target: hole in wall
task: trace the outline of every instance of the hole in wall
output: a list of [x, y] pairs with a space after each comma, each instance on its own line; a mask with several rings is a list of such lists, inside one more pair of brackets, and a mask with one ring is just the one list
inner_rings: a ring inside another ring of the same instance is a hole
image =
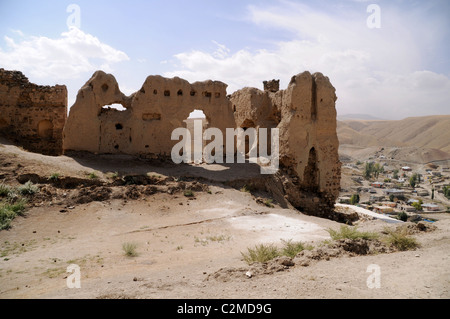
[[53, 135], [53, 124], [48, 120], [43, 120], [38, 123], [38, 135], [42, 138], [51, 138]]
[[123, 129], [123, 125], [119, 123], [118, 122], [115, 126], [116, 130], [122, 130]]
[[183, 92], [181, 89], [177, 91], [177, 95], [180, 96], [184, 95], [183, 94]]
[[169, 90], [165, 90], [164, 92], [164, 96], [170, 96], [170, 91]]
[[124, 111], [127, 109], [121, 104], [119, 104], [115, 103], [117, 104], [106, 105], [102, 107], [102, 111], [106, 111], [110, 109], [113, 110]]
[[103, 92], [106, 92], [109, 88], [109, 87], [106, 83], [101, 86]]

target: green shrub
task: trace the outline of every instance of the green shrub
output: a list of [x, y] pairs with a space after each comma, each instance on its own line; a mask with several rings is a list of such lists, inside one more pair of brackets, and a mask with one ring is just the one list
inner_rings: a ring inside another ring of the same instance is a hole
[[135, 257], [138, 255], [136, 251], [137, 247], [137, 244], [133, 243], [125, 242], [127, 243], [123, 243], [122, 248], [124, 251], [126, 256], [131, 257]]
[[412, 237], [410, 237], [406, 234], [405, 230], [397, 230], [395, 231], [388, 231], [388, 234], [385, 240], [389, 245], [391, 245], [401, 251], [412, 250], [418, 247], [419, 245], [416, 239]]
[[98, 177], [95, 172], [92, 172], [87, 176], [91, 179], [97, 179]]
[[408, 217], [408, 215], [404, 212], [400, 212], [397, 214], [397, 218], [402, 221], [406, 222]]
[[18, 215], [23, 216], [25, 210], [26, 200], [22, 199], [18, 199], [15, 203], [4, 202], [0, 202], [0, 230], [7, 229], [11, 227], [11, 223], [14, 218]]
[[257, 245], [253, 248], [247, 248], [247, 253], [242, 253], [241, 251], [241, 255], [246, 263], [251, 264], [255, 262], [259, 262], [263, 263], [280, 256], [278, 249], [275, 245], [271, 244], [261, 244]]
[[191, 197], [195, 196], [194, 192], [192, 190], [188, 189], [187, 188], [184, 192], [184, 196], [189, 197]]
[[59, 179], [60, 175], [59, 173], [53, 173], [48, 179], [51, 181], [57, 181]]
[[356, 227], [350, 227], [346, 225], [342, 225], [339, 231], [333, 230], [334, 229], [329, 229], [327, 230], [333, 240], [346, 239], [353, 239], [353, 240], [361, 238], [362, 239], [374, 239], [378, 238], [379, 235], [377, 233], [367, 232], [362, 232], [358, 231]]
[[284, 245], [284, 246], [281, 251], [281, 255], [293, 258], [300, 252], [305, 249], [304, 244], [300, 242], [294, 242], [291, 240], [287, 240], [289, 241], [282, 240]]
[[0, 197], [5, 197], [9, 195], [12, 191], [12, 188], [10, 186], [3, 183], [1, 183], [0, 186]]
[[29, 181], [22, 185], [17, 188], [18, 192], [22, 195], [33, 195], [39, 191], [39, 188], [30, 181]]

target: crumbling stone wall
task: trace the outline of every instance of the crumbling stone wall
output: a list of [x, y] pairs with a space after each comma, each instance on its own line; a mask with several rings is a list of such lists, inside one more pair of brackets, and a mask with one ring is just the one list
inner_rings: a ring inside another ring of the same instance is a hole
[[[338, 140], [336, 130], [335, 88], [331, 84], [328, 78], [320, 73], [311, 74], [306, 72], [293, 76], [286, 90], [280, 90], [278, 80], [264, 82], [264, 91], [254, 88], [244, 88], [227, 97], [226, 92], [226, 84], [216, 81], [210, 81], [190, 83], [177, 77], [170, 79], [159, 76], [148, 76], [141, 89], [130, 96], [125, 96], [120, 90], [114, 76], [98, 70], [79, 91], [75, 103], [72, 107], [64, 131], [64, 143], [63, 147], [65, 151], [88, 151], [96, 153], [122, 153], [138, 155], [156, 155], [169, 156], [173, 147], [178, 141], [171, 141], [171, 133], [175, 128], [186, 127], [187, 118], [194, 109], [202, 110], [206, 116], [205, 122], [210, 127], [220, 128], [225, 138], [226, 128], [267, 128], [269, 145], [271, 128], [279, 128], [279, 150], [280, 170], [274, 177], [277, 181], [272, 185], [280, 185], [285, 198], [294, 206], [307, 213], [331, 218], [340, 187], [340, 164], [338, 154]], [[124, 107], [122, 111], [107, 106], [118, 103]]]
[[[230, 102], [226, 96], [226, 84], [218, 81], [210, 81], [190, 83], [177, 77], [170, 79], [159, 76], [148, 76], [141, 89], [128, 97], [121, 92], [114, 76], [98, 70], [85, 85], [79, 90], [75, 104], [71, 107], [68, 120], [64, 130], [64, 150], [78, 151], [83, 150], [98, 153], [122, 153], [140, 155], [159, 154], [165, 156], [170, 156], [172, 148], [179, 141], [171, 140], [171, 134], [174, 129], [180, 127], [186, 127], [186, 120], [194, 109], [203, 110], [209, 126], [218, 128], [224, 131], [228, 127], [234, 127], [235, 124]], [[113, 104], [121, 104], [125, 110], [120, 111], [114, 108], [107, 108]]]
[[57, 155], [62, 154], [62, 133], [67, 117], [67, 91], [66, 86], [62, 85], [50, 86], [42, 86], [31, 83], [20, 71], [8, 71], [0, 68], [0, 135], [6, 137], [14, 143], [21, 146], [30, 151], [36, 152], [48, 155]]
[[312, 74], [305, 72], [292, 77], [287, 89], [283, 90], [274, 89], [279, 83], [275, 81], [266, 82], [264, 91], [253, 88], [245, 88], [232, 94], [230, 100], [233, 106], [236, 125], [243, 128], [254, 127], [279, 128], [280, 134], [280, 168], [283, 173], [279, 175], [284, 189], [285, 196], [291, 204], [305, 212], [326, 217], [333, 212], [334, 203], [339, 194], [340, 186], [340, 171], [341, 165], [338, 154], [339, 143], [336, 130], [335, 88], [331, 84], [329, 79], [320, 73]]

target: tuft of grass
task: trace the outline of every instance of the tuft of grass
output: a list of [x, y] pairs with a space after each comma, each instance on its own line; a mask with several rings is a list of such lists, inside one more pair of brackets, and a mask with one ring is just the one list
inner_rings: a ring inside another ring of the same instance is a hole
[[22, 216], [24, 215], [26, 200], [21, 198], [13, 203], [7, 202], [0, 202], [0, 230], [7, 229], [11, 228], [11, 223], [12, 221], [17, 215]]
[[0, 197], [4, 197], [9, 196], [12, 192], [13, 191], [11, 187], [10, 186], [3, 183], [1, 183], [0, 186]]
[[55, 173], [51, 174], [49, 178], [48, 179], [48, 180], [53, 181], [58, 181], [60, 176], [60, 174], [58, 173]]
[[260, 244], [258, 245], [257, 245], [253, 248], [247, 248], [247, 252], [245, 253], [240, 252], [245, 262], [249, 264], [256, 262], [264, 263], [277, 257], [281, 255], [278, 249], [275, 245], [271, 244]]
[[299, 242], [294, 242], [291, 240], [286, 240], [288, 241], [282, 240], [284, 246], [281, 251], [281, 255], [293, 258], [300, 252], [305, 249], [306, 249], [303, 243]]
[[270, 208], [273, 208], [274, 207], [273, 202], [273, 200], [271, 199], [267, 199], [264, 201], [264, 205]]
[[241, 192], [245, 192], [250, 193], [251, 191], [251, 187], [250, 187], [246, 185], [244, 185], [240, 190]]
[[334, 230], [330, 228], [330, 229], [327, 230], [333, 240], [346, 239], [350, 239], [354, 240], [359, 239], [377, 239], [379, 236], [379, 234], [371, 232], [361, 232], [357, 230], [357, 227], [350, 227], [346, 225], [342, 225], [339, 231]]
[[18, 187], [17, 190], [21, 195], [33, 195], [39, 191], [39, 187], [35, 185], [30, 181], [29, 181], [25, 183], [25, 184]]
[[94, 172], [90, 172], [92, 173], [88, 174], [88, 177], [91, 179], [97, 179], [98, 177], [98, 175]]
[[393, 230], [395, 231], [389, 230], [387, 231], [388, 233], [385, 239], [386, 243], [392, 246], [401, 251], [412, 250], [418, 247], [419, 245], [416, 239], [407, 235], [406, 230], [402, 229], [398, 229], [400, 230]]
[[124, 251], [126, 256], [131, 257], [136, 257], [138, 254], [136, 250], [137, 248], [137, 244], [133, 243], [125, 242], [127, 243], [123, 243], [122, 248]]
[[194, 192], [192, 190], [188, 189], [187, 188], [184, 192], [184, 196], [189, 197], [191, 197], [195, 196]]

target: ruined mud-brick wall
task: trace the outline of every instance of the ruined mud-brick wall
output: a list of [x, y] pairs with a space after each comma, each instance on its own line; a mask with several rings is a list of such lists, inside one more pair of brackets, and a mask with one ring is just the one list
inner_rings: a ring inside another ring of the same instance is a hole
[[264, 82], [264, 91], [253, 88], [245, 88], [232, 94], [231, 98], [237, 127], [278, 128], [280, 133], [280, 167], [282, 174], [278, 174], [286, 199], [294, 206], [308, 213], [331, 218], [335, 201], [338, 196], [340, 188], [340, 171], [341, 165], [338, 154], [338, 148], [339, 144], [336, 131], [335, 89], [331, 84], [328, 78], [319, 73], [312, 74], [305, 72], [292, 77], [286, 90], [278, 90], [279, 81]]
[[36, 152], [48, 155], [57, 155], [62, 154], [62, 134], [67, 116], [67, 91], [66, 86], [62, 85], [50, 86], [42, 86], [31, 83], [20, 71], [8, 71], [0, 68], [0, 135], [6, 137], [15, 144], [19, 145], [30, 151]]
[[[149, 76], [140, 90], [127, 97], [121, 92], [114, 76], [98, 70], [79, 91], [75, 103], [72, 107], [64, 130], [64, 143], [63, 147], [65, 151], [88, 151], [96, 153], [121, 153], [137, 155], [147, 155], [170, 156], [172, 148], [179, 140], [171, 140], [171, 133], [175, 128], [186, 127], [188, 115], [195, 109], [202, 110], [206, 116], [207, 126], [221, 129], [224, 138], [226, 128], [278, 128], [280, 133], [280, 170], [274, 177], [273, 186], [289, 203], [307, 213], [327, 217], [333, 214], [334, 203], [338, 196], [340, 187], [340, 164], [338, 154], [338, 142], [336, 130], [335, 90], [328, 78], [319, 73], [311, 74], [307, 72], [293, 76], [286, 90], [279, 90], [279, 81], [272, 80], [264, 83], [265, 91], [254, 88], [244, 88], [227, 97], [226, 84], [216, 81], [210, 81], [190, 83], [177, 77], [170, 79], [159, 76]], [[107, 107], [113, 104], [123, 105], [123, 110]]]
[[[186, 127], [186, 120], [194, 109], [203, 111], [209, 126], [218, 128], [224, 131], [228, 127], [234, 127], [235, 124], [230, 102], [226, 95], [226, 84], [216, 81], [210, 81], [190, 83], [177, 77], [170, 79], [159, 76], [148, 76], [141, 89], [128, 97], [121, 92], [114, 76], [98, 70], [78, 92], [75, 104], [71, 107], [67, 123], [64, 129], [64, 151], [88, 151], [96, 153], [123, 153], [137, 155], [155, 155], [170, 156], [172, 148], [180, 140], [171, 140], [171, 133], [175, 128]], [[108, 107], [113, 104], [121, 104], [124, 110]]]

